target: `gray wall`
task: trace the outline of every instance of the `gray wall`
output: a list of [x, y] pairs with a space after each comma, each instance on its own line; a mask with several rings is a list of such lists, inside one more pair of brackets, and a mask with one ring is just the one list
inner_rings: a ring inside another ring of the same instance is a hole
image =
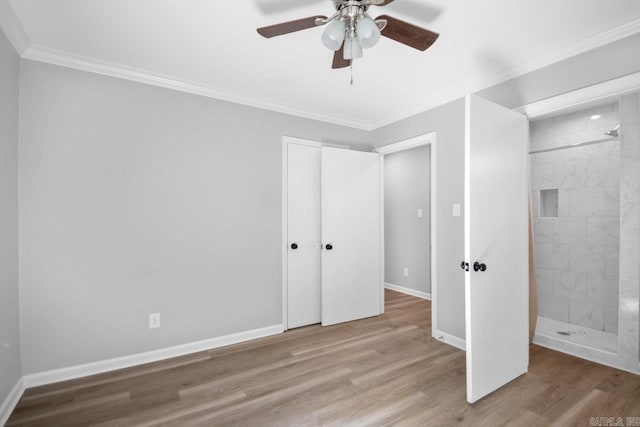
[[2, 31], [0, 29], [0, 405], [21, 376], [19, 309], [18, 257], [18, 136], [19, 76], [20, 64], [18, 56]]
[[640, 34], [635, 35], [567, 59], [527, 74], [499, 84], [477, 93], [484, 98], [505, 106], [513, 108], [575, 90], [640, 71]]
[[464, 217], [452, 217], [452, 205], [459, 202], [464, 212], [464, 100], [461, 99], [381, 128], [373, 132], [372, 137], [376, 147], [434, 131], [438, 132], [435, 150], [436, 156], [436, 199], [431, 201], [436, 203], [437, 227], [435, 231], [436, 271], [438, 307], [437, 316], [437, 325], [439, 330], [461, 338], [465, 337], [464, 288], [464, 274], [459, 265], [464, 257]]
[[[20, 203], [21, 215], [20, 232], [23, 356], [25, 374], [100, 360], [219, 336], [281, 323], [281, 159], [282, 135], [368, 147], [369, 133], [140, 84], [30, 61], [23, 61], [21, 86]], [[148, 313], [161, 312], [161, 329], [148, 330]]]
[[[72, 70], [24, 61], [21, 88], [21, 246], [23, 358], [26, 373], [83, 363], [280, 323], [280, 212], [281, 134], [338, 142], [383, 145], [437, 130], [437, 200], [438, 228], [435, 232], [440, 330], [464, 338], [464, 275], [458, 266], [463, 256], [463, 217], [451, 216], [451, 204], [463, 202], [464, 138], [464, 102], [458, 100], [368, 133]], [[640, 34], [482, 91], [480, 95], [507, 106], [517, 106], [640, 70]], [[147, 314], [158, 311], [162, 313], [162, 328], [148, 331]]]
[[[438, 228], [435, 232], [435, 249], [437, 256], [436, 270], [438, 286], [438, 327], [441, 331], [461, 338], [465, 338], [464, 313], [464, 276], [459, 266], [464, 254], [464, 242], [463, 217], [452, 218], [451, 209], [453, 203], [461, 203], [463, 212], [464, 184], [463, 180], [464, 164], [464, 100], [458, 100], [375, 130], [372, 137], [376, 147], [433, 131], [437, 131], [437, 192], [436, 196]], [[640, 47], [640, 34], [638, 34], [573, 57], [541, 69], [499, 84], [478, 92], [477, 95], [510, 108], [516, 107], [640, 71], [640, 55], [636, 55]]]
[[[384, 197], [385, 209], [384, 213], [385, 229], [385, 282], [395, 285], [427, 293], [431, 293], [430, 217], [430, 146], [428, 145], [384, 156]], [[403, 268], [408, 268], [409, 272], [408, 278], [404, 276]], [[420, 219], [417, 214], [418, 208], [424, 212]]]

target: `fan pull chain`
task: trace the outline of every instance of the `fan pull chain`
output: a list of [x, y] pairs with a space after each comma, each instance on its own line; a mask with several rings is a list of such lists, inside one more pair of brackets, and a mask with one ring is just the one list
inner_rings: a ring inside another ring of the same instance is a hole
[[350, 67], [350, 71], [351, 75], [350, 80], [350, 85], [353, 85], [354, 80], [353, 77], [353, 62], [355, 61], [351, 60]]

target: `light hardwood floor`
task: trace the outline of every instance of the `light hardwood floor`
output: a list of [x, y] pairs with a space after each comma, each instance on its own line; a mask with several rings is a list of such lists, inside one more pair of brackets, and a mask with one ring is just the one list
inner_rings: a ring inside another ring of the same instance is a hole
[[121, 426], [180, 425], [299, 426], [332, 425], [404, 425], [408, 426], [447, 425], [500, 426], [589, 425], [591, 416], [640, 417], [640, 377], [536, 346], [531, 346], [530, 372], [474, 405], [467, 404], [465, 398], [465, 353], [432, 339], [430, 329], [430, 302], [391, 291], [386, 291], [386, 313], [382, 316], [330, 327], [311, 326], [290, 331], [284, 334], [147, 365], [27, 390], [7, 425], [75, 426], [80, 425]]

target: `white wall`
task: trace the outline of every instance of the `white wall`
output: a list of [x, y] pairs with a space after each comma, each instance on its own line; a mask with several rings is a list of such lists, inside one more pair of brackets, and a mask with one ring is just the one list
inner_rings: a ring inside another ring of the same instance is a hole
[[[431, 293], [430, 210], [430, 146], [426, 145], [388, 155], [384, 157], [385, 248], [385, 282], [391, 284], [427, 293]], [[423, 215], [420, 219], [417, 214], [418, 209], [422, 209]], [[408, 268], [409, 276], [404, 276], [404, 268]]]
[[2, 31], [0, 31], [0, 406], [21, 376], [19, 309], [18, 258], [18, 143], [19, 69], [20, 64], [18, 56]]
[[[25, 374], [90, 362], [209, 338], [281, 323], [281, 135], [368, 147], [369, 133], [136, 83], [29, 61], [23, 61], [21, 88], [20, 203], [21, 215], [20, 232], [23, 356]], [[148, 330], [148, 313], [161, 312], [161, 329]]]

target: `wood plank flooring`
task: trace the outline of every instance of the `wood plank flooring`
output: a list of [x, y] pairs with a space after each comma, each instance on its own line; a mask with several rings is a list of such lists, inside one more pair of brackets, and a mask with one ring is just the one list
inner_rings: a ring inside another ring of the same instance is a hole
[[386, 313], [382, 316], [330, 327], [312, 326], [290, 331], [284, 334], [142, 366], [27, 390], [8, 422], [8, 426], [72, 426], [89, 425], [112, 426], [199, 425], [282, 426], [353, 425], [445, 426], [449, 425], [500, 426], [590, 425], [590, 417], [640, 417], [640, 377], [536, 346], [531, 346], [530, 372], [474, 405], [467, 404], [465, 398], [465, 353], [431, 338], [430, 328], [431, 302], [386, 290]]

